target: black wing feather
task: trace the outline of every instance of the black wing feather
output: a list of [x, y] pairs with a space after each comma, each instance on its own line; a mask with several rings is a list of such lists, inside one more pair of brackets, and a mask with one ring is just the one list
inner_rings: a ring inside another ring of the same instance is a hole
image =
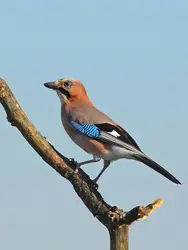
[[173, 182], [177, 184], [181, 184], [179, 180], [177, 179], [170, 173], [165, 169], [162, 167], [157, 163], [148, 157], [143, 155], [144, 156], [138, 155], [133, 156], [138, 160], [145, 164], [151, 168], [165, 177]]
[[115, 131], [120, 135], [118, 138], [120, 140], [132, 146], [133, 146], [140, 151], [141, 151], [141, 150], [137, 144], [131, 136], [122, 128], [118, 125], [115, 125], [117, 126], [108, 123], [104, 123], [102, 124], [95, 124], [98, 128], [106, 132], [110, 132]]

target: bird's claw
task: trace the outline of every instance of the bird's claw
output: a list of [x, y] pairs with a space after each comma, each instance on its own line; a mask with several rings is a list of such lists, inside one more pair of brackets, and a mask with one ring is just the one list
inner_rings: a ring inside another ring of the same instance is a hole
[[98, 190], [99, 186], [97, 183], [92, 181], [91, 187], [95, 190]]
[[75, 158], [69, 158], [69, 161], [73, 162], [71, 163], [77, 164], [77, 162], [73, 159]]
[[73, 164], [75, 165], [74, 173], [77, 174], [78, 172], [78, 170], [80, 166], [78, 162], [73, 159], [75, 158], [69, 158], [69, 161]]
[[95, 190], [98, 190], [99, 186], [96, 181], [96, 179], [92, 179], [94, 180], [91, 180], [91, 188]]
[[74, 172], [76, 174], [77, 174], [81, 165], [77, 162], [75, 162], [76, 166]]

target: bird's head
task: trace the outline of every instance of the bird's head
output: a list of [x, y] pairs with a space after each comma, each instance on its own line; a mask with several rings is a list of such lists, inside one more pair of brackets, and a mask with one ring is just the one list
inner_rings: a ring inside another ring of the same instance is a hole
[[44, 83], [44, 86], [48, 88], [52, 89], [56, 91], [62, 103], [70, 102], [76, 100], [78, 100], [86, 96], [87, 96], [86, 90], [85, 89], [83, 85], [78, 80], [71, 78], [64, 78], [57, 80], [58, 81]]

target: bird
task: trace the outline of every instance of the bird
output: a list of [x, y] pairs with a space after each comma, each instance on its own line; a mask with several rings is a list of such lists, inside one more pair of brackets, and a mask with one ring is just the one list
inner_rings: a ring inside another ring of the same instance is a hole
[[78, 173], [79, 168], [84, 165], [94, 163], [103, 160], [103, 168], [93, 181], [97, 183], [100, 177], [113, 161], [121, 159], [126, 159], [135, 160], [143, 163], [162, 175], [171, 181], [176, 184], [181, 184], [179, 180], [157, 163], [146, 155], [140, 148], [133, 138], [119, 125], [108, 116], [96, 108], [89, 98], [84, 85], [79, 80], [72, 78], [62, 78], [55, 81], [44, 83], [44, 86], [48, 88], [56, 91], [61, 103], [61, 118], [63, 126], [66, 132], [75, 144], [76, 144], [86, 152], [92, 156], [91, 160], [80, 162], [76, 164], [75, 173]]

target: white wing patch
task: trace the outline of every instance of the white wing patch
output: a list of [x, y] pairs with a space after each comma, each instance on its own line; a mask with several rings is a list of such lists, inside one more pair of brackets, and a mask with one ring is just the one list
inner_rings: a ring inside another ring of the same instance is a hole
[[114, 130], [111, 132], [108, 133], [110, 134], [117, 138], [118, 137], [121, 135], [119, 134]]

